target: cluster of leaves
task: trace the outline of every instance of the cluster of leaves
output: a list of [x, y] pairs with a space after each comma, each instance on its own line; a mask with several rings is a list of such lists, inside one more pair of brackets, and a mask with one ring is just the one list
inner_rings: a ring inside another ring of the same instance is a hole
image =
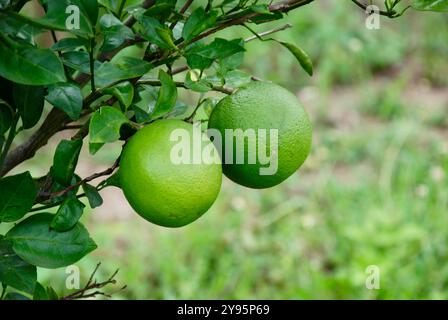
[[[283, 29], [278, 28], [259, 35], [249, 25], [281, 19], [289, 11], [313, 2], [313, 0], [286, 0], [277, 2], [252, 0], [188, 1], [162, 0], [158, 1], [114, 0], [39, 0], [46, 15], [33, 19], [24, 13], [27, 0], [0, 0], [0, 84], [3, 90], [0, 96], [0, 178], [0, 223], [17, 223], [4, 235], [0, 235], [0, 282], [4, 288], [11, 287], [19, 291], [2, 294], [2, 298], [58, 299], [57, 295], [52, 288], [45, 289], [37, 281], [37, 268], [57, 268], [71, 265], [96, 248], [86, 229], [79, 221], [86, 206], [79, 199], [86, 196], [91, 209], [103, 204], [99, 190], [110, 185], [117, 185], [115, 171], [118, 161], [109, 169], [85, 178], [76, 175], [76, 166], [86, 135], [90, 153], [94, 154], [106, 144], [128, 139], [139, 128], [160, 118], [175, 118], [191, 120], [200, 107], [208, 115], [217, 101], [209, 92], [231, 93], [233, 89], [250, 82], [252, 76], [238, 69], [243, 60], [246, 42], [255, 39], [277, 42], [292, 53], [306, 72], [311, 75], [313, 70], [311, 61], [305, 52], [294, 44], [282, 42], [264, 36]], [[5, 177], [14, 167], [32, 157], [55, 133], [67, 129], [77, 129], [71, 140], [61, 140], [54, 153], [53, 163], [44, 177], [33, 177], [27, 172]], [[221, 30], [234, 25], [241, 25], [255, 34], [251, 39], [227, 39], [210, 36]], [[178, 87], [197, 92], [199, 103], [195, 106], [188, 106], [178, 101]], [[414, 0], [417, 9], [447, 9], [447, 1]], [[10, 151], [14, 138], [23, 131], [32, 130], [38, 123], [42, 123], [24, 144]], [[40, 34], [52, 35], [54, 43], [50, 48], [41, 48], [35, 40]], [[90, 181], [106, 175], [111, 176], [95, 186]], [[52, 108], [42, 122], [45, 102]], [[400, 1], [387, 1], [388, 10], [392, 10]], [[175, 81], [173, 77], [185, 71], [184, 81]], [[56, 213], [44, 212], [58, 206]], [[27, 214], [37, 212], [25, 218]]]

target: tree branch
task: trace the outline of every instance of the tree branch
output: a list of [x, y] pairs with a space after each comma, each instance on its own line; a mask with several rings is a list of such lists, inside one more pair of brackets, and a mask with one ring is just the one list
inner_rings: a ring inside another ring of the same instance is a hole
[[[215, 91], [227, 94], [232, 94], [234, 91], [234, 89], [220, 86], [212, 86], [210, 90]], [[147, 84], [153, 86], [161, 86], [161, 81], [154, 79], [144, 79], [146, 80], [141, 80], [136, 83], [141, 84]], [[176, 87], [185, 88], [183, 89], [188, 89], [188, 88], [184, 82], [177, 81], [173, 82], [175, 83]]]
[[[97, 290], [103, 288], [108, 285], [115, 285], [117, 282], [115, 278], [119, 271], [118, 269], [106, 280], [102, 282], [97, 282], [94, 277], [102, 263], [98, 263], [95, 268], [85, 286], [81, 289], [60, 299], [63, 300], [71, 300], [84, 299], [97, 296], [98, 295], [106, 296], [107, 297], [111, 297], [112, 293], [107, 293]], [[126, 289], [126, 285], [115, 292], [114, 293]], [[92, 290], [96, 291], [90, 292]]]
[[111, 175], [118, 167], [119, 165], [119, 158], [118, 158], [111, 167], [105, 170], [98, 173], [95, 173], [70, 186], [62, 190], [52, 193], [51, 192], [45, 200], [53, 198], [62, 196], [66, 194], [72, 190], [75, 189], [85, 183], [87, 183], [100, 177], [105, 176]]
[[[11, 170], [21, 163], [33, 157], [40, 148], [47, 144], [48, 140], [62, 128], [72, 120], [63, 112], [58, 109], [53, 108], [48, 115], [39, 129], [24, 143], [12, 151], [6, 158], [4, 164], [0, 169], [0, 177], [4, 176]], [[75, 81], [84, 86], [91, 78], [87, 75], [80, 75]], [[155, 4], [155, 0], [146, 0], [142, 5], [143, 8], [147, 9]], [[131, 27], [136, 21], [134, 17], [130, 16], [125, 22], [126, 26]], [[97, 93], [93, 92], [86, 99], [90, 98]], [[104, 59], [111, 56], [108, 55], [99, 57]], [[112, 56], [113, 57], [119, 51], [115, 51]], [[140, 37], [137, 41], [141, 41]]]
[[[35, 155], [36, 151], [46, 144], [51, 137], [71, 121], [63, 112], [57, 109], [53, 108], [40, 128], [31, 136], [29, 140], [11, 152], [7, 157], [5, 161], [5, 165], [0, 169], [0, 178], [19, 164]], [[216, 27], [208, 30], [197, 36], [187, 43], [184, 42], [179, 45], [179, 48], [185, 47], [187, 44], [198, 41], [221, 30], [234, 25], [239, 25], [261, 14], [253, 12], [229, 20], [229, 16]], [[315, 0], [287, 0], [272, 4], [268, 7], [271, 12], [286, 12], [313, 2]], [[90, 76], [82, 75], [75, 80], [82, 85], [89, 81]], [[155, 0], [146, 0], [141, 7], [148, 8], [155, 4]], [[136, 22], [135, 18], [131, 16], [125, 22], [126, 26], [131, 26]], [[85, 114], [86, 115], [92, 112], [89, 109]], [[94, 91], [93, 95], [97, 94]]]

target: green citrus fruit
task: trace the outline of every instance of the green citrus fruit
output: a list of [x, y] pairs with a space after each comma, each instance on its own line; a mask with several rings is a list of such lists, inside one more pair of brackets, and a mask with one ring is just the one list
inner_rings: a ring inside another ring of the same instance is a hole
[[[306, 112], [294, 94], [279, 86], [271, 83], [256, 81], [245, 86], [220, 101], [213, 110], [209, 120], [209, 128], [217, 129], [222, 137], [222, 149], [223, 172], [228, 178], [241, 185], [253, 188], [267, 188], [279, 184], [295, 172], [303, 163], [310, 152], [312, 137], [312, 127]], [[234, 130], [232, 135], [226, 135], [228, 129]], [[260, 158], [259, 153], [269, 156], [266, 158]], [[236, 160], [239, 153], [240, 161]], [[243, 154], [244, 160], [240, 160]]]
[[[123, 151], [120, 162], [119, 174], [121, 186], [128, 201], [137, 213], [150, 222], [167, 227], [180, 227], [195, 221], [209, 209], [216, 199], [221, 187], [222, 171], [220, 163], [219, 154], [215, 151], [215, 163], [207, 164], [203, 162], [197, 164], [192, 162], [180, 163], [173, 162], [172, 150], [179, 142], [172, 138], [172, 134], [176, 129], [180, 129], [192, 136], [193, 132], [193, 125], [179, 120], [159, 120], [138, 131], [128, 142]], [[207, 136], [199, 131], [200, 136], [210, 145], [211, 143]]]

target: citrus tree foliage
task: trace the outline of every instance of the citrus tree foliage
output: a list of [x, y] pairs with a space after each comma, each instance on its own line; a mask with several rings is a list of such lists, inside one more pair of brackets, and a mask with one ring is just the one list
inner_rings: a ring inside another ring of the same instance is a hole
[[[273, 34], [290, 26], [286, 25], [257, 34], [253, 26], [280, 20], [290, 11], [320, 0], [281, 0], [277, 1], [235, 0], [184, 1], [168, 0], [40, 0], [43, 16], [36, 18], [28, 17], [23, 9], [28, 0], [0, 0], [0, 181], [0, 223], [8, 224], [9, 231], [0, 237], [0, 278], [2, 299], [60, 299], [51, 287], [45, 288], [37, 282], [37, 268], [57, 268], [71, 265], [94, 250], [97, 246], [85, 227], [79, 222], [87, 203], [94, 209], [103, 203], [99, 190], [118, 183], [114, 174], [119, 160], [107, 170], [84, 177], [76, 176], [76, 168], [81, 149], [85, 143], [92, 155], [106, 144], [127, 139], [143, 126], [159, 118], [175, 118], [191, 121], [196, 110], [201, 106], [207, 115], [217, 101], [206, 93], [213, 91], [227, 94], [251, 80], [251, 76], [237, 69], [243, 61], [246, 41], [267, 41], [266, 46], [276, 42], [294, 55], [305, 74], [313, 75], [312, 60], [298, 44], [277, 41]], [[28, 171], [10, 174], [11, 170], [32, 157], [54, 134], [67, 129], [75, 130], [71, 139], [60, 141], [54, 151], [53, 162], [49, 164], [47, 175], [34, 178]], [[410, 7], [419, 10], [448, 11], [448, 0], [386, 0], [381, 3], [380, 15], [397, 17]], [[247, 39], [226, 39], [217, 32], [232, 26], [249, 29], [254, 35]], [[187, 106], [176, 98], [179, 87], [197, 93], [200, 101], [197, 106]], [[50, 47], [39, 46], [36, 40], [41, 34], [52, 35], [53, 43]], [[11, 148], [15, 137], [26, 130], [28, 139], [15, 148]], [[364, 1], [350, 0], [358, 7], [366, 9]], [[97, 184], [91, 181], [104, 176], [110, 176]], [[51, 107], [48, 113], [44, 112], [45, 102]], [[74, 294], [70, 297], [82, 298], [84, 294]], [[45, 212], [54, 207], [54, 213]], [[80, 198], [86, 198], [87, 202], [81, 202]]]

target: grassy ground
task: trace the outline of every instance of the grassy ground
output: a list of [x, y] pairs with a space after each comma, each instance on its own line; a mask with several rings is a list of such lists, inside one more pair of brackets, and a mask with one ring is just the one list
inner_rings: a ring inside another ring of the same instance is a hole
[[[298, 68], [293, 58], [273, 43], [250, 43], [245, 61], [246, 71], [294, 89], [312, 116], [315, 132], [312, 153], [302, 169], [280, 186], [260, 191], [243, 188], [225, 180], [221, 194], [212, 209], [197, 222], [183, 229], [171, 230], [150, 225], [132, 212], [117, 189], [104, 190], [105, 206], [86, 215], [85, 220], [99, 248], [94, 254], [78, 263], [86, 280], [98, 261], [104, 263], [99, 276], [104, 277], [120, 267], [119, 282], [129, 287], [113, 297], [146, 299], [173, 298], [223, 298], [324, 299], [448, 298], [448, 181], [446, 176], [448, 167], [448, 108], [447, 71], [448, 35], [447, 16], [434, 14], [411, 14], [394, 21], [383, 20], [381, 30], [371, 31], [364, 28], [364, 17], [348, 0], [346, 5], [328, 1], [321, 6], [312, 5], [287, 17], [294, 27], [276, 37], [295, 42], [307, 50], [316, 62], [316, 74], [311, 80]], [[100, 160], [85, 156], [79, 174], [88, 174], [112, 161], [119, 147], [100, 152]], [[64, 291], [65, 269], [53, 271], [40, 270], [40, 279]], [[376, 265], [380, 271], [380, 290], [366, 290], [366, 267]], [[35, 171], [52, 156], [44, 153], [32, 163]], [[241, 31], [234, 29], [228, 33], [235, 35]]]

